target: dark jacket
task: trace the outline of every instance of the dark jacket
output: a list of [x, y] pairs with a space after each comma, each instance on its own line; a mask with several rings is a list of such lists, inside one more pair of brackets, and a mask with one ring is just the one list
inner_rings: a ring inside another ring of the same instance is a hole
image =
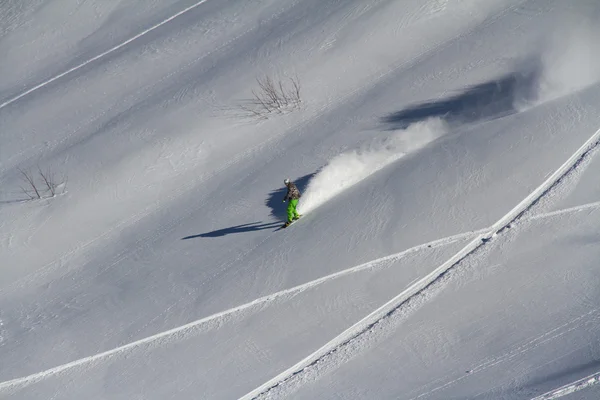
[[288, 191], [283, 201], [287, 200], [294, 199], [300, 199], [301, 195], [301, 193], [293, 182], [291, 182], [287, 185]]

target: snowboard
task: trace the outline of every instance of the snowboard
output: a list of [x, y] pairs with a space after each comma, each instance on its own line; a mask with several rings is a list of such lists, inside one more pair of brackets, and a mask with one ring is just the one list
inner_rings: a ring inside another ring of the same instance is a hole
[[281, 229], [285, 229], [293, 225], [297, 222], [299, 221], [299, 219], [303, 216], [301, 216], [297, 219], [293, 220], [290, 224], [286, 226], [285, 223], [277, 230]]

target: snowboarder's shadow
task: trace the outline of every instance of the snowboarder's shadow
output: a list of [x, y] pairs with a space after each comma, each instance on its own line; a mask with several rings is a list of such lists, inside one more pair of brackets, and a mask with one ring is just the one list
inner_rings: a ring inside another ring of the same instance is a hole
[[[287, 203], [283, 203], [283, 199], [287, 192], [287, 188], [283, 184], [283, 180], [282, 178], [281, 187], [270, 192], [265, 204], [270, 208], [270, 215], [280, 220], [287, 220]], [[296, 179], [292, 179], [301, 193], [303, 194], [310, 180], [316, 173], [312, 173]], [[302, 202], [301, 198], [300, 202]]]
[[[283, 224], [278, 221], [287, 220], [287, 204], [282, 201], [288, 189], [283, 185], [283, 179], [281, 187], [270, 192], [265, 204], [271, 209], [270, 216], [277, 218], [278, 222], [271, 222], [267, 223], [259, 222], [248, 223], [212, 231], [200, 234], [193, 235], [182, 238], [184, 240], [199, 238], [212, 238], [224, 236], [230, 234], [248, 232], [274, 228], [280, 228]], [[302, 193], [305, 189], [309, 181], [316, 173], [303, 176], [293, 181]]]
[[210, 232], [194, 235], [188, 236], [181, 239], [184, 240], [197, 238], [204, 237], [219, 237], [224, 236], [229, 234], [246, 232], [255, 231], [274, 228], [278, 227], [282, 224], [278, 222], [265, 223], [261, 222], [256, 222], [252, 223], [248, 223], [212, 231]]

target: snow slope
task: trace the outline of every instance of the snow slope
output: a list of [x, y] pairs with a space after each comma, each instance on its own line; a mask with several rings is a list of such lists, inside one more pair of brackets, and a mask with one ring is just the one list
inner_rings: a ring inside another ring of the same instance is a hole
[[[74, 2], [49, 0], [29, 2], [8, 1], [0, 6], [0, 44], [1, 54], [0, 109], [0, 397], [29, 399], [66, 398], [307, 398], [504, 399], [597, 398], [596, 376], [600, 372], [597, 268], [600, 195], [596, 181], [596, 147], [600, 139], [600, 65], [595, 37], [600, 7], [594, 0], [394, 1], [275, 0]], [[259, 120], [243, 114], [239, 106], [265, 74], [300, 79], [303, 101], [300, 110]], [[23, 201], [19, 171], [39, 165], [69, 177], [65, 193], [50, 199]], [[304, 193], [300, 207], [306, 216], [289, 230], [279, 230], [284, 214], [282, 180], [292, 177]]]

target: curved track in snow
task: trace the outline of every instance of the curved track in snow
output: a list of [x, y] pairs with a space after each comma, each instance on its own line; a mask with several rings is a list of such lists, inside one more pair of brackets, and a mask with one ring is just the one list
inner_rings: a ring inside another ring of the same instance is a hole
[[240, 398], [242, 400], [246, 400], [260, 398], [274, 388], [283, 385], [292, 378], [301, 379], [300, 375], [306, 372], [319, 363], [327, 363], [327, 357], [345, 347], [358, 337], [367, 332], [378, 323], [399, 309], [412, 298], [422, 292], [478, 249], [488, 243], [490, 239], [500, 233], [538, 202], [570, 172], [574, 170], [600, 143], [600, 128], [555, 171], [540, 185], [511, 210], [491, 226], [480, 233], [468, 244], [433, 271], [410, 286], [386, 303], [346, 330], [326, 344], [299, 362]]
[[124, 345], [110, 350], [87, 357], [27, 376], [0, 383], [0, 390], [27, 385], [66, 371], [75, 367], [111, 357], [150, 343], [175, 335], [190, 332], [202, 325], [257, 306], [274, 301], [287, 295], [292, 295], [306, 290], [332, 280], [364, 270], [376, 268], [387, 263], [396, 261], [410, 254], [429, 248], [440, 247], [481, 233], [482, 231], [467, 232], [447, 237], [413, 247], [398, 253], [379, 258], [323, 277], [300, 285], [264, 296], [247, 303], [229, 309], [186, 324]]
[[[489, 228], [465, 232], [418, 245], [400, 252], [385, 256], [299, 285], [258, 298], [252, 301], [197, 320], [181, 326], [102, 352], [26, 376], [0, 382], [0, 391], [23, 387], [65, 372], [74, 368], [113, 357], [166, 338], [178, 335], [188, 336], [196, 329], [207, 323], [217, 321], [234, 314], [248, 310], [254, 307], [269, 303], [286, 296], [293, 295], [344, 276], [370, 269], [374, 269], [399, 260], [411, 254], [430, 248], [438, 248], [460, 240], [476, 236], [475, 241], [479, 241], [489, 232]], [[526, 219], [537, 220], [572, 213], [600, 208], [600, 201], [546, 213], [534, 215]], [[486, 367], [490, 363], [484, 363], [474, 369]], [[547, 399], [545, 396], [538, 399]]]

